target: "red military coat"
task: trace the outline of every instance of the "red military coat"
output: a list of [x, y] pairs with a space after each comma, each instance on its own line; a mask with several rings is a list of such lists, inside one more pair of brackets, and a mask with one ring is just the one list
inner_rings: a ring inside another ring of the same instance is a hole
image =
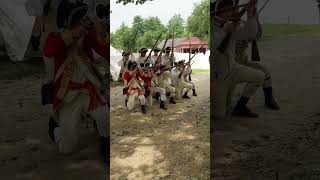
[[[64, 41], [60, 33], [50, 33], [48, 36], [43, 49], [43, 55], [54, 60], [54, 73], [55, 75], [66, 59], [68, 55], [67, 46]], [[110, 51], [108, 43], [103, 44], [98, 41], [97, 35], [95, 31], [90, 31], [85, 35], [83, 45], [83, 51], [88, 55], [89, 61], [94, 62], [93, 50], [101, 56], [106, 60], [109, 59], [109, 51]], [[94, 86], [90, 81], [86, 81], [83, 85], [75, 82], [69, 81], [67, 89], [68, 90], [84, 89], [88, 90], [90, 97], [90, 103], [88, 109], [88, 111], [94, 110], [96, 107], [107, 104], [97, 95], [97, 91]], [[61, 87], [61, 80], [64, 73], [54, 82], [53, 89], [53, 109], [57, 109], [63, 100], [57, 97], [58, 92]]]

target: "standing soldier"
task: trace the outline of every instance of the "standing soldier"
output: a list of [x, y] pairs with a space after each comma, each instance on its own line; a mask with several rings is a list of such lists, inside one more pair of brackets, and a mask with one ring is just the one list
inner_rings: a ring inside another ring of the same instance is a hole
[[162, 61], [162, 63], [160, 64], [165, 65], [166, 68], [170, 68], [174, 65], [173, 64], [176, 60], [175, 56], [170, 54], [171, 50], [172, 50], [171, 47], [166, 47], [165, 50], [165, 54], [161, 57]]
[[135, 61], [135, 59], [134, 55], [130, 52], [124, 52], [122, 53], [122, 57], [121, 62], [120, 60], [118, 64], [121, 68], [120, 71], [120, 76], [122, 79], [124, 74], [128, 69], [128, 64], [130, 61], [133, 62]]
[[[254, 118], [258, 117], [258, 115], [254, 113], [246, 106], [250, 98], [263, 83], [264, 77], [264, 73], [249, 67], [240, 65], [235, 60], [235, 44], [237, 40], [243, 40], [254, 39], [258, 32], [258, 25], [256, 19], [256, 0], [250, 0], [250, 4], [247, 8], [247, 20], [242, 26], [236, 21], [231, 21], [238, 17], [238, 10], [236, 9], [221, 13], [217, 15], [213, 18], [212, 28], [212, 46], [214, 51], [213, 54], [213, 61], [215, 69], [215, 76], [213, 82], [213, 116], [217, 119], [225, 119], [227, 112], [227, 107], [230, 103], [232, 95], [232, 91], [237, 84], [246, 82], [247, 84], [239, 101], [233, 111], [233, 115]], [[226, 0], [222, 1], [216, 1], [214, 5], [215, 11], [234, 6], [237, 4], [232, 0]], [[226, 47], [222, 46], [226, 44]]]
[[248, 45], [249, 42], [247, 40], [243, 40], [241, 41], [237, 41], [236, 46], [236, 59], [239, 64], [250, 67], [254, 69], [262, 71], [265, 75], [264, 81], [263, 84], [263, 90], [265, 98], [265, 104], [267, 108], [274, 110], [279, 110], [280, 108], [278, 104], [276, 102], [273, 96], [272, 87], [271, 75], [267, 68], [263, 65], [257, 62], [251, 61], [249, 61], [249, 57], [247, 53]]
[[[154, 52], [154, 53], [151, 57], [151, 61], [152, 65], [155, 65], [156, 62], [158, 57], [158, 54], [161, 50], [159, 48], [155, 47]], [[161, 57], [159, 57], [160, 59], [160, 63], [161, 61]]]

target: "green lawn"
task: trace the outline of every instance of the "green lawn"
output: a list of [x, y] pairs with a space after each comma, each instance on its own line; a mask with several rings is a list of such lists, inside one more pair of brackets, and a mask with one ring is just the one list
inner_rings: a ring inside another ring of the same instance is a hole
[[316, 24], [312, 25], [291, 24], [264, 24], [262, 25], [263, 31], [263, 39], [270, 39], [270, 38], [279, 36], [295, 34], [304, 33], [312, 33], [319, 32], [320, 34], [320, 25]]
[[208, 73], [211, 71], [208, 69], [192, 69], [192, 73]]

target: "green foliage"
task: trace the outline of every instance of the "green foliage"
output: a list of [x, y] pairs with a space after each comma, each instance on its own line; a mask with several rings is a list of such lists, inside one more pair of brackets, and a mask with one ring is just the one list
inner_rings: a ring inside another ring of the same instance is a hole
[[183, 37], [185, 31], [184, 22], [184, 21], [180, 14], [176, 14], [169, 20], [168, 25], [167, 27], [170, 32], [169, 38], [172, 38], [172, 33], [174, 29], [174, 34], [175, 38]]
[[320, 25], [316, 24], [305, 24], [307, 25], [299, 24], [271, 24], [267, 23], [262, 25], [263, 31], [263, 39], [268, 39], [274, 37], [285, 35], [295, 34], [302, 33], [315, 33], [320, 31]]
[[208, 0], [203, 0], [199, 3], [200, 4], [196, 3], [192, 14], [188, 17], [186, 25], [186, 28], [189, 34], [193, 36], [201, 38], [207, 40], [209, 43], [210, 37], [210, 1]]
[[[210, 22], [209, 11], [209, 0], [202, 0], [199, 4], [195, 4], [195, 6], [192, 14], [186, 21], [182, 18], [180, 14], [176, 14], [171, 18], [166, 26], [162, 24], [162, 23], [158, 17], [150, 17], [145, 19], [140, 16], [135, 16], [133, 19], [132, 27], [122, 24], [120, 28], [116, 31], [110, 35], [111, 44], [113, 47], [125, 50], [128, 50], [133, 41], [136, 33], [138, 33], [137, 37], [132, 49], [133, 52], [137, 52], [141, 47], [148, 48], [152, 48], [158, 37], [162, 31], [162, 35], [159, 41], [159, 43], [167, 37], [172, 39], [173, 29], [175, 38], [188, 37], [194, 36], [209, 41], [209, 27]], [[146, 0], [118, 0], [117, 3], [142, 3], [146, 2]]]

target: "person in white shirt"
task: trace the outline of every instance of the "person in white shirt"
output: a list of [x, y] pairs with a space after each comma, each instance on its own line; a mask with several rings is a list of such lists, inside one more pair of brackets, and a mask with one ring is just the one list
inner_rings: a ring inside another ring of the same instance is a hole
[[[137, 57], [136, 62], [138, 63], [138, 67], [141, 67], [141, 64], [143, 64], [147, 62], [146, 60], [147, 56], [148, 49], [144, 48], [141, 48], [139, 51], [140, 55]], [[150, 57], [148, 57], [149, 62], [150, 61]]]
[[[249, 0], [253, 3], [247, 7], [247, 21], [243, 24], [231, 20], [239, 13], [237, 9], [228, 11], [214, 16], [212, 19], [211, 26], [211, 47], [213, 51], [214, 66], [215, 76], [213, 80], [213, 91], [215, 92], [213, 95], [213, 115], [215, 119], [225, 119], [231, 106], [232, 90], [240, 83], [247, 83], [240, 99], [232, 112], [232, 115], [250, 118], [256, 118], [259, 116], [253, 112], [246, 106], [251, 96], [254, 95], [257, 89], [262, 86], [264, 79], [264, 73], [247, 66], [240, 65], [235, 59], [235, 45], [237, 40], [246, 40], [255, 39], [258, 33], [258, 28], [256, 11], [256, 0]], [[234, 0], [230, 0], [218, 1], [220, 0], [214, 2], [214, 11], [234, 6], [238, 4]], [[229, 35], [229, 41], [225, 48], [221, 48], [224, 41], [228, 36]]]
[[185, 68], [183, 75], [183, 77], [184, 81], [189, 83], [193, 85], [192, 92], [193, 90], [193, 96], [197, 96], [196, 90], [195, 89], [195, 85], [191, 80], [191, 74], [192, 72], [191, 65], [192, 64], [188, 63]]
[[[171, 70], [171, 75], [172, 85], [175, 87], [176, 91], [176, 97], [177, 99], [181, 99], [181, 95], [183, 99], [190, 99], [190, 97], [188, 97], [188, 93], [193, 87], [194, 86], [190, 83], [184, 81], [183, 76], [183, 71], [185, 64], [185, 60], [180, 60], [182, 61], [177, 62], [177, 67], [176, 67]], [[183, 96], [182, 96], [184, 88], [185, 89], [186, 89]]]
[[[173, 104], [177, 104], [176, 103], [174, 98], [176, 94], [176, 89], [172, 86], [171, 75], [169, 70], [168, 72], [165, 68], [165, 66], [161, 65], [159, 68], [159, 72], [158, 70], [157, 75], [158, 83], [159, 87], [164, 88], [166, 92], [166, 96], [170, 97], [169, 103]], [[159, 99], [161, 94], [159, 92], [158, 97]]]
[[135, 60], [135, 59], [134, 55], [130, 52], [123, 52], [122, 55], [123, 59], [122, 57], [121, 61], [118, 62], [118, 65], [121, 67], [120, 72], [120, 77], [122, 78], [124, 74], [128, 69], [128, 63], [130, 62], [134, 62]]
[[[156, 62], [159, 55], [159, 53], [161, 50], [160, 49], [156, 47], [153, 51], [154, 53], [151, 57], [150, 63], [153, 65], [155, 65]], [[159, 57], [160, 59], [160, 64], [161, 62], [161, 57]]]
[[170, 68], [174, 65], [173, 64], [176, 60], [175, 56], [171, 54], [170, 55], [171, 49], [171, 47], [166, 47], [165, 50], [165, 54], [161, 57], [162, 61], [162, 63], [160, 64], [165, 65], [166, 68]]

